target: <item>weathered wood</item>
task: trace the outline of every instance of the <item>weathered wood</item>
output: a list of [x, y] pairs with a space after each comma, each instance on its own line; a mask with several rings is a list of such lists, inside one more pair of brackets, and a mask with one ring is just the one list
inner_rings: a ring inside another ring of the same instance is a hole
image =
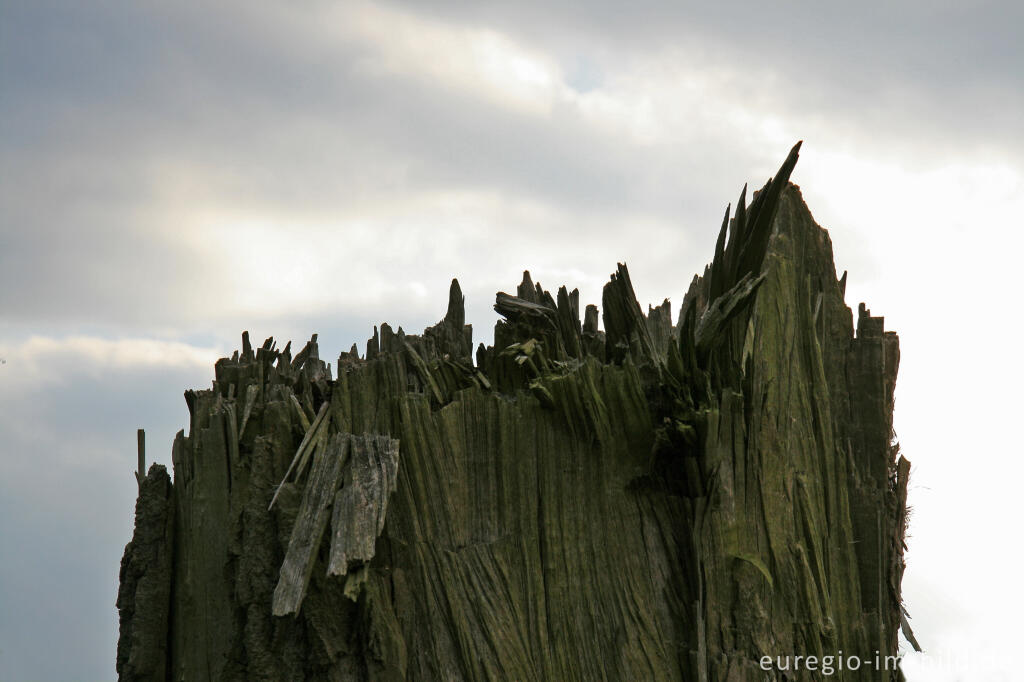
[[165, 680], [168, 667], [167, 650], [170, 615], [170, 599], [172, 580], [172, 557], [174, 526], [174, 507], [171, 499], [172, 489], [170, 478], [162, 465], [154, 464], [147, 475], [142, 477], [135, 512], [135, 530], [132, 541], [126, 546], [120, 569], [120, 583], [116, 604], [121, 625], [121, 637], [118, 642], [116, 666], [119, 679], [132, 681]]
[[405, 348], [411, 363], [419, 375], [424, 384], [430, 389], [431, 394], [439, 404], [443, 404], [445, 401], [442, 393], [430, 370], [416, 351], [412, 346], [406, 343]]
[[[909, 622], [901, 603], [909, 463], [900, 457], [892, 429], [893, 394], [899, 359], [898, 339], [863, 305], [856, 321], [844, 298], [845, 276], [837, 279], [828, 234], [817, 225], [789, 178], [798, 146], [773, 178], [747, 202], [746, 187], [721, 223], [712, 262], [692, 281], [674, 325], [667, 301], [643, 314], [623, 264], [604, 289], [601, 310], [588, 304], [580, 321], [578, 293], [562, 286], [554, 296], [526, 272], [514, 295], [498, 293], [494, 346], [479, 346], [474, 367], [461, 287], [453, 280], [444, 319], [418, 336], [384, 323], [375, 328], [364, 359], [354, 349], [340, 355], [336, 380], [319, 359], [314, 336], [294, 360], [270, 338], [254, 353], [244, 334], [241, 352], [217, 362], [212, 389], [186, 392], [191, 424], [174, 442], [174, 568], [164, 581], [171, 596], [165, 631], [132, 610], [123, 611], [120, 659], [133, 657], [139, 639], [169, 641], [166, 678], [197, 680], [360, 679], [459, 680], [811, 680], [810, 671], [763, 671], [757, 663], [766, 655], [893, 655]], [[900, 679], [874, 670], [842, 670], [836, 680]], [[157, 527], [149, 522], [136, 528], [137, 539]], [[235, 438], [236, 399], [244, 395]]]
[[374, 558], [376, 542], [384, 527], [389, 498], [396, 488], [399, 462], [399, 442], [385, 436], [366, 436], [350, 438], [349, 455], [344, 468], [343, 485], [336, 493], [333, 506], [331, 548], [327, 572], [331, 575], [345, 575], [354, 562], [367, 562]]
[[304, 433], [308, 433], [311, 428], [311, 423], [302, 405], [294, 394], [290, 394], [289, 399], [295, 409], [296, 415], [300, 422]]
[[694, 334], [696, 346], [699, 352], [706, 351], [715, 341], [726, 326], [740, 311], [744, 305], [748, 304], [752, 296], [768, 274], [764, 273], [755, 278], [749, 273], [741, 278], [734, 286], [713, 301], [700, 317]]
[[305, 594], [321, 539], [329, 518], [329, 510], [336, 491], [341, 482], [341, 474], [352, 442], [347, 434], [337, 434], [328, 441], [327, 447], [317, 451], [284, 559], [280, 572], [280, 578], [273, 596], [272, 614], [276, 616], [290, 615], [298, 612]]
[[[305, 435], [296, 452], [278, 488], [278, 492], [287, 481], [292, 472], [298, 464], [297, 474], [302, 471], [305, 459], [310, 450], [316, 443], [320, 435], [325, 419], [327, 419], [329, 405], [326, 401], [322, 405], [314, 421], [305, 432]], [[268, 510], [272, 508], [279, 494], [275, 493], [268, 506]]]
[[255, 384], [250, 384], [246, 389], [245, 403], [242, 421], [239, 429], [238, 438], [242, 438], [249, 420], [259, 392], [259, 387]]
[[140, 491], [142, 483], [146, 475], [145, 435], [144, 429], [137, 429], [137, 468], [135, 475]]

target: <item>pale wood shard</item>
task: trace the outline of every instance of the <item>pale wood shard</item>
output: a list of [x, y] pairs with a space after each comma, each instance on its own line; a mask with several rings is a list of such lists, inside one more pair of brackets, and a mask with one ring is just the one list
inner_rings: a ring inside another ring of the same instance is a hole
[[280, 570], [280, 577], [273, 595], [272, 613], [276, 616], [283, 616], [297, 613], [303, 600], [323, 534], [329, 518], [329, 510], [336, 491], [341, 482], [341, 475], [351, 442], [348, 434], [335, 434], [328, 442], [327, 447], [317, 451], [305, 489], [283, 563]]
[[335, 494], [332, 521], [332, 533], [328, 575], [345, 575], [354, 562], [369, 562], [374, 556], [376, 542], [384, 527], [389, 498], [396, 488], [399, 462], [399, 442], [388, 437], [364, 435], [363, 437], [352, 437], [348, 461], [345, 466], [343, 487]]
[[294, 470], [294, 480], [299, 481], [306, 469], [307, 465], [313, 458], [317, 452], [326, 448], [330, 433], [327, 427], [327, 420], [318, 429], [318, 433], [310, 446], [304, 452], [298, 462]]
[[255, 384], [249, 384], [246, 389], [245, 403], [242, 421], [239, 427], [238, 438], [241, 439], [244, 434], [246, 426], [248, 423], [260, 388]]
[[[306, 431], [305, 435], [292, 461], [281, 482], [281, 486], [287, 481], [290, 475], [297, 465], [304, 462], [309, 449], [316, 444], [328, 413], [329, 404], [324, 401], [314, 421]], [[272, 508], [278, 496], [277, 491], [268, 506], [268, 510]], [[277, 490], [280, 491], [280, 485]]]
[[272, 612], [276, 617], [298, 613], [308, 585], [325, 528], [333, 505], [332, 536], [328, 574], [345, 575], [351, 562], [367, 562], [373, 558], [375, 543], [384, 526], [388, 501], [397, 484], [398, 456], [398, 442], [385, 436], [356, 436], [346, 433], [336, 433], [321, 447], [316, 447], [311, 471], [291, 533], [288, 547], [274, 594]]
[[311, 423], [306, 413], [304, 408], [294, 394], [290, 394], [289, 398], [295, 409], [296, 414], [302, 426], [304, 433], [310, 431]]

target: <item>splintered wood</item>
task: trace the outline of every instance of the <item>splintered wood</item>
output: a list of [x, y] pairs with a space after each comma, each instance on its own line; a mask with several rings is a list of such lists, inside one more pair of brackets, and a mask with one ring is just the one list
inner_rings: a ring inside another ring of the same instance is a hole
[[383, 531], [389, 497], [395, 490], [397, 483], [398, 461], [398, 442], [384, 436], [366, 436], [362, 438], [352, 438], [349, 454], [344, 473], [344, 483], [335, 495], [332, 522], [332, 535], [328, 575], [345, 575], [353, 562], [367, 562], [374, 557], [376, 539]]
[[[690, 284], [675, 321], [668, 301], [643, 313], [624, 263], [618, 266], [603, 289], [601, 307], [581, 305], [579, 291], [561, 285], [554, 295], [525, 273], [514, 293], [497, 293], [494, 344], [474, 347], [460, 285], [452, 281], [445, 318], [419, 335], [385, 324], [375, 327], [362, 358], [355, 347], [338, 358], [336, 378], [320, 358], [315, 334], [295, 356], [269, 338], [257, 349], [244, 333], [240, 352], [218, 361], [212, 389], [186, 392], [191, 426], [174, 440], [174, 486], [143, 478], [135, 536], [123, 564], [118, 670], [126, 680], [609, 680], [776, 680], [789, 674], [758, 669], [762, 655], [895, 655], [901, 627], [914, 642], [900, 598], [910, 465], [899, 456], [892, 429], [893, 390], [899, 359], [898, 339], [865, 307], [851, 310], [844, 298], [846, 278], [837, 279], [830, 240], [789, 181], [799, 144], [768, 184], [725, 211], [711, 263]], [[836, 679], [894, 682], [898, 678], [848, 670]]]
[[370, 561], [374, 555], [374, 544], [384, 526], [388, 500], [396, 485], [398, 462], [398, 442], [385, 436], [357, 436], [347, 433], [336, 433], [328, 439], [325, 447], [317, 449], [298, 513], [273, 598], [273, 614], [278, 617], [299, 612], [333, 504], [330, 558], [327, 573], [333, 575], [345, 575], [352, 561]]

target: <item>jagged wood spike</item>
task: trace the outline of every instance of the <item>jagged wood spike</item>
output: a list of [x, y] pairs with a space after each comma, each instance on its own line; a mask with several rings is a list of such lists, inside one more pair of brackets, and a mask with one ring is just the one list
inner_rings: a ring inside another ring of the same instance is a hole
[[522, 282], [517, 286], [517, 293], [518, 297], [523, 299], [532, 303], [541, 303], [537, 298], [537, 292], [529, 271], [524, 269]]
[[762, 200], [761, 207], [747, 232], [747, 239], [740, 251], [737, 270], [737, 279], [748, 273], [758, 273], [766, 251], [771, 229], [781, 192], [788, 186], [790, 176], [797, 162], [802, 141], [795, 144], [774, 178], [770, 180], [758, 198]]
[[315, 354], [317, 346], [317, 335], [313, 334], [311, 338], [297, 354], [292, 361], [291, 366], [292, 370], [297, 371], [301, 370], [308, 359], [309, 359]]
[[727, 270], [723, 266], [723, 258], [730, 216], [731, 203], [726, 209], [716, 242], [714, 257], [712, 263], [716, 265], [710, 269], [710, 296], [712, 299], [718, 296], [726, 287], [725, 278], [727, 275]]
[[245, 403], [243, 412], [243, 416], [238, 433], [238, 438], [241, 439], [245, 431], [246, 426], [248, 423], [259, 392], [259, 387], [254, 384], [249, 384], [246, 389]]
[[366, 360], [369, 361], [375, 359], [378, 355], [380, 351], [380, 340], [377, 326], [374, 326], [373, 331], [373, 336], [367, 341]]
[[444, 322], [460, 330], [465, 323], [465, 298], [461, 290], [458, 280], [453, 278], [450, 286], [448, 308], [444, 320]]
[[590, 334], [595, 334], [598, 332], [599, 316], [599, 311], [596, 305], [588, 304], [585, 310], [585, 316], [583, 328], [583, 331]]
[[648, 330], [645, 318], [640, 308], [625, 264], [619, 263], [616, 272], [604, 287], [603, 292], [604, 324], [606, 336], [606, 351], [612, 359], [621, 360], [630, 348], [635, 337], [638, 347], [632, 349], [641, 358], [646, 358], [653, 362], [659, 360]]
[[380, 349], [381, 353], [390, 353], [394, 352], [398, 349], [397, 336], [390, 325], [386, 321], [380, 325]]
[[137, 431], [137, 470], [135, 474], [140, 491], [142, 483], [146, 475], [145, 435], [144, 429], [139, 428]]
[[726, 268], [731, 274], [731, 278], [724, 288], [728, 289], [735, 285], [737, 279], [736, 275], [741, 248], [748, 233], [748, 222], [747, 197], [748, 185], [745, 183], [738, 198], [733, 222], [736, 227], [737, 239], [727, 256]]
[[558, 291], [557, 298], [557, 321], [558, 331], [564, 348], [569, 357], [577, 358], [582, 356], [581, 333], [578, 305], [578, 291], [574, 290], [575, 300], [570, 296], [565, 286], [561, 286]]
[[720, 265], [717, 260], [713, 261], [716, 268], [720, 268], [723, 273], [721, 292], [731, 287], [735, 284], [737, 276], [736, 272], [739, 258], [739, 252], [747, 236], [748, 214], [746, 202], [747, 184], [744, 184], [737, 202], [736, 211], [730, 222], [728, 241], [723, 253]]
[[289, 340], [277, 357], [277, 367], [279, 371], [283, 371], [291, 367], [291, 363], [292, 359], [291, 354], [291, 341]]

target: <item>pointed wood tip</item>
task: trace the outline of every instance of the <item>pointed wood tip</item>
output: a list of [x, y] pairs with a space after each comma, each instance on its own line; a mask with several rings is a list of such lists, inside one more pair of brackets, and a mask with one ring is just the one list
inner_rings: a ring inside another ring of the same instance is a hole
[[465, 298], [457, 278], [453, 278], [450, 285], [448, 305], [444, 321], [449, 324], [460, 328], [465, 324]]

